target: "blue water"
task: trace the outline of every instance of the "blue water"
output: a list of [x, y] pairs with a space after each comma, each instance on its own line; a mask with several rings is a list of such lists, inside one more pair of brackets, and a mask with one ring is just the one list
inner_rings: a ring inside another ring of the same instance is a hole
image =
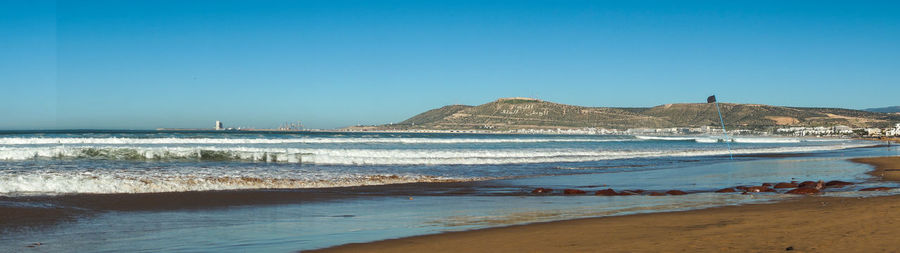
[[641, 170], [651, 165], [676, 164], [706, 156], [704, 160], [721, 159], [730, 152], [737, 154], [804, 152], [843, 149], [867, 144], [846, 140], [745, 137], [736, 139], [731, 152], [722, 143], [708, 142], [712, 137], [701, 136], [661, 140], [632, 136], [519, 135], [343, 133], [169, 132], [142, 131], [112, 132], [0, 132], [0, 195], [75, 193], [130, 193], [271, 188], [289, 189], [388, 184], [393, 183], [470, 181], [522, 177]]
[[[708, 192], [725, 187], [797, 180], [842, 180], [862, 183], [845, 191], [878, 184], [864, 173], [870, 167], [845, 161], [848, 157], [900, 155], [896, 148], [855, 148], [877, 144], [863, 141], [766, 137], [736, 137], [731, 144], [737, 160], [729, 160], [729, 149], [715, 137], [663, 138], [632, 136], [339, 133], [277, 133], [110, 131], [62, 131], [54, 132], [0, 132], [0, 206], [36, 206], [72, 210], [72, 214], [33, 226], [13, 226], [1, 230], [0, 251], [22, 251], [29, 242], [42, 242], [37, 251], [249, 251], [286, 252], [430, 233], [564, 219], [688, 209], [778, 200], [790, 197], [782, 194], [718, 194]], [[676, 189], [695, 193], [682, 196], [538, 196], [528, 193], [536, 187], [575, 188], [589, 191], [609, 188], [660, 191]], [[165, 199], [190, 197], [176, 193], [209, 192], [225, 196], [223, 201], [172, 202], [179, 204], [167, 205]], [[128, 200], [141, 198], [149, 193], [163, 194], [156, 204], [129, 206]], [[801, 157], [762, 158], [745, 154], [767, 154], [804, 153]], [[240, 191], [258, 194], [250, 198], [239, 197]]]

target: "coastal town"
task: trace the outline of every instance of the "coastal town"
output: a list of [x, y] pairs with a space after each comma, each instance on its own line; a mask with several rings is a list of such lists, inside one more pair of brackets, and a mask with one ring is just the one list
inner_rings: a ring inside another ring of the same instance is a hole
[[[710, 126], [692, 127], [655, 128], [638, 128], [618, 129], [596, 128], [527, 128], [503, 131], [499, 130], [471, 129], [450, 130], [444, 129], [381, 129], [361, 127], [356, 127], [337, 129], [305, 129], [299, 122], [293, 123], [287, 123], [275, 129], [229, 128], [224, 127], [222, 121], [215, 121], [214, 128], [205, 130], [227, 131], [257, 131], [290, 132], [304, 131], [315, 132], [387, 132], [410, 133], [460, 133], [483, 134], [551, 134], [574, 135], [647, 135], [666, 136], [689, 135], [723, 135], [723, 129]], [[853, 128], [845, 125], [808, 127], [773, 127], [771, 131], [740, 129], [726, 129], [728, 134], [734, 136], [777, 136], [855, 138], [893, 138], [900, 137], [900, 123], [895, 123], [891, 128]], [[174, 129], [160, 128], [159, 131], [170, 130], [203, 130], [205, 129]]]
[[[581, 135], [719, 135], [723, 134], [723, 129], [709, 126], [701, 127], [650, 128], [609, 129], [605, 128], [541, 128], [508, 130], [504, 131], [475, 129], [459, 130], [431, 129], [394, 129], [352, 128], [340, 129], [337, 131], [354, 132], [397, 132], [420, 133], [461, 133], [484, 134], [558, 134]], [[729, 135], [781, 136], [808, 137], [840, 137], [849, 138], [853, 137], [862, 138], [900, 137], [900, 123], [896, 123], [892, 128], [853, 128], [842, 125], [827, 127], [822, 126], [814, 127], [783, 127], [777, 128], [773, 127], [773, 131], [768, 131], [741, 129], [726, 129]], [[314, 131], [324, 131], [322, 130], [310, 130]]]
[[[428, 110], [396, 123], [351, 126], [335, 128], [308, 128], [300, 121], [287, 121], [276, 127], [254, 127], [232, 126], [226, 127], [224, 122], [216, 120], [213, 128], [197, 129], [162, 128], [156, 130], [169, 131], [210, 131], [269, 132], [359, 132], [385, 133], [451, 133], [482, 134], [552, 134], [575, 135], [637, 135], [660, 136], [699, 135], [814, 137], [845, 138], [890, 138], [900, 136], [900, 112], [889, 111], [881, 112], [877, 108], [862, 110], [838, 108], [818, 108], [729, 103], [672, 103], [649, 107], [593, 107], [562, 104], [529, 97], [505, 97], [475, 106], [454, 104]], [[719, 115], [719, 105], [723, 111]]]
[[[900, 114], [893, 112], [883, 112], [838, 108], [816, 108], [734, 103], [679, 103], [665, 104], [649, 107], [596, 107], [562, 104], [534, 98], [518, 97], [501, 98], [479, 105], [448, 105], [422, 112], [398, 123], [375, 125], [357, 125], [333, 130], [348, 132], [399, 132], [456, 133], [534, 134], [619, 135], [723, 135], [723, 129], [730, 135], [861, 138], [876, 138], [897, 136], [900, 122]], [[721, 116], [717, 113], [721, 106]]]

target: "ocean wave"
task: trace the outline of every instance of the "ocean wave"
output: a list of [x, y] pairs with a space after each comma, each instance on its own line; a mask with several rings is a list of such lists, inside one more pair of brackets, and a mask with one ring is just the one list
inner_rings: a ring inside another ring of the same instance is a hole
[[675, 141], [693, 141], [697, 139], [698, 137], [677, 136], [634, 136], [638, 139], [647, 140], [656, 140]]
[[796, 143], [808, 141], [806, 139], [788, 138], [732, 138], [732, 141], [736, 143]]
[[238, 138], [120, 138], [116, 137], [102, 138], [90, 138], [86, 137], [76, 138], [32, 138], [10, 137], [8, 138], [0, 138], [0, 145], [17, 145], [90, 144], [117, 145], [160, 144], [326, 144], [379, 143], [408, 144], [439, 144], [492, 143], [535, 143], [558, 142], [610, 142], [633, 141], [636, 139], [624, 138], [489, 138], [371, 138], [311, 138], [307, 137], [286, 139]]
[[409, 183], [461, 182], [465, 181], [484, 180], [479, 178], [452, 178], [424, 175], [360, 174], [324, 176], [320, 172], [309, 178], [285, 178], [250, 176], [205, 175], [201, 173], [184, 174], [180, 173], [157, 173], [111, 170], [104, 171], [38, 171], [11, 173], [0, 173], [0, 195], [33, 195], [91, 193], [145, 193], [258, 189], [295, 189], [379, 185]]
[[724, 142], [723, 139], [713, 138], [696, 138], [692, 140], [698, 143], [713, 143]]
[[[812, 138], [805, 139], [785, 137], [735, 137], [727, 139], [734, 143], [752, 143], [763, 144], [768, 143], [772, 144], [785, 143], [816, 142], [844, 141], [845, 140], [833, 139], [810, 139]], [[709, 136], [635, 136], [637, 139], [646, 140], [678, 141], [693, 141], [699, 143], [717, 143], [724, 142], [725, 138]]]
[[[621, 142], [655, 140], [662, 141], [692, 141], [700, 143], [710, 143], [723, 142], [724, 138], [711, 136], [634, 136], [634, 138], [516, 138], [327, 138], [309, 137], [282, 139], [245, 138], [122, 138], [118, 137], [96, 138], [87, 137], [55, 138], [31, 137], [33, 138], [15, 137], [0, 138], [0, 146], [31, 145], [168, 145], [204, 145], [225, 144], [230, 145], [253, 144], [467, 144], [490, 143], [546, 143], [583, 142], [587, 143], [594, 142]], [[728, 139], [736, 143], [789, 143], [812, 142], [846, 141], [838, 139], [793, 138], [785, 137], [736, 137]]]
[[[762, 144], [793, 143], [797, 143], [809, 141], [805, 139], [789, 138], [774, 138], [752, 137], [747, 138], [729, 138], [730, 142], [735, 143], [751, 143]], [[709, 138], [696, 138], [695, 141], [699, 143], [724, 143], [725, 138], [717, 138], [711, 137]]]
[[[674, 157], [719, 155], [728, 154], [729, 150], [719, 149], [685, 150], [612, 150], [571, 148], [567, 149], [316, 149], [282, 148], [218, 147], [131, 147], [56, 146], [52, 147], [0, 147], [0, 160], [57, 159], [95, 159], [144, 161], [161, 160], [241, 161], [272, 162], [336, 165], [460, 165], [545, 163], [560, 162], [581, 162], [648, 157]], [[868, 146], [870, 144], [843, 144], [836, 145], [733, 149], [732, 153], [739, 154], [807, 152]]]

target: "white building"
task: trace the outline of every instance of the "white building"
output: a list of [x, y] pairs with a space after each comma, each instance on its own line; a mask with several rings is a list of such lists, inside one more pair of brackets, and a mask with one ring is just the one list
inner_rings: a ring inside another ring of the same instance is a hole
[[848, 126], [840, 125], [836, 126], [834, 126], [833, 129], [834, 133], [841, 134], [851, 134], [852, 132], [852, 128]]
[[224, 130], [224, 129], [223, 125], [221, 121], [216, 121], [215, 124], [215, 130]]
[[[838, 127], [825, 127], [820, 126], [818, 127], [800, 127], [780, 128], [776, 130], [776, 133], [783, 134], [791, 134], [795, 136], [817, 136], [832, 135], [836, 133], [852, 133], [852, 129], [850, 132], [839, 132], [835, 129]], [[842, 130], [846, 130], [848, 129], [840, 128]], [[844, 126], [839, 126], [840, 127]]]
[[882, 129], [878, 128], [865, 128], [864, 130], [868, 136], [881, 136], [882, 132]]
[[890, 129], [887, 129], [885, 132], [885, 136], [900, 136], [900, 123], [896, 123], [894, 128]]

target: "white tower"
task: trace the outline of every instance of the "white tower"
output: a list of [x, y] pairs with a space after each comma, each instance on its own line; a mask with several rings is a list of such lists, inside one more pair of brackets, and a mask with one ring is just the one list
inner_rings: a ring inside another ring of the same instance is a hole
[[221, 121], [216, 121], [215, 124], [215, 130], [224, 130], [224, 129], [223, 125]]

